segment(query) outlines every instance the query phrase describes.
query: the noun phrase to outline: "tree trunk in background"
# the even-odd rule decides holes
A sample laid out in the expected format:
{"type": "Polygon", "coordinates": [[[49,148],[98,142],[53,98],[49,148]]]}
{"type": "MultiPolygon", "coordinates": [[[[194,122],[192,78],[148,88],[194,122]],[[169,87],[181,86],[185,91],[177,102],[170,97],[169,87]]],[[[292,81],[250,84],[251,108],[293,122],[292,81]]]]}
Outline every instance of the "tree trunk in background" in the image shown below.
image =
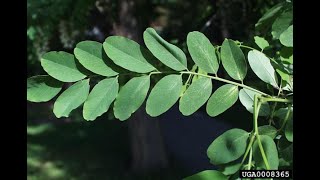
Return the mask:
{"type": "Polygon", "coordinates": [[[136,172],[142,172],[148,170],[155,170],[159,169],[166,168],[168,164],[167,158],[164,146],[163,138],[161,134],[159,123],[159,118],[152,118],[146,114],[144,106],[142,106],[133,116],[129,121],[129,133],[131,141],[132,155],[132,170],[136,172]]]}
{"type": "Polygon", "coordinates": [[[142,38],[142,31],[137,21],[137,19],[134,14],[135,6],[135,0],[120,0],[119,3],[119,8],[121,8],[117,11],[119,12],[118,17],[118,22],[113,25],[114,30],[116,35],[124,36],[128,38],[136,41],[139,43],[143,42],[141,36],[142,38]]]}
{"type": "MultiPolygon", "coordinates": [[[[131,166],[132,170],[136,172],[143,172],[147,170],[163,168],[167,167],[168,163],[167,157],[165,152],[165,148],[161,134],[159,123],[157,118],[152,118],[146,114],[144,105],[138,110],[136,111],[128,121],[129,134],[131,142],[131,154],[132,152],[131,166]]],[[[137,0],[119,0],[119,10],[118,23],[113,24],[114,31],[116,35],[120,35],[131,39],[139,43],[139,44],[143,44],[142,34],[143,32],[141,25],[137,20],[138,19],[135,15],[135,11],[137,4],[137,0]]]]}
{"type": "Polygon", "coordinates": [[[220,0],[216,2],[218,7],[219,7],[220,17],[221,23],[221,27],[220,25],[221,31],[222,39],[229,38],[230,35],[229,31],[228,22],[227,12],[228,14],[228,9],[227,9],[229,5],[227,1],[224,1],[220,0]]]}

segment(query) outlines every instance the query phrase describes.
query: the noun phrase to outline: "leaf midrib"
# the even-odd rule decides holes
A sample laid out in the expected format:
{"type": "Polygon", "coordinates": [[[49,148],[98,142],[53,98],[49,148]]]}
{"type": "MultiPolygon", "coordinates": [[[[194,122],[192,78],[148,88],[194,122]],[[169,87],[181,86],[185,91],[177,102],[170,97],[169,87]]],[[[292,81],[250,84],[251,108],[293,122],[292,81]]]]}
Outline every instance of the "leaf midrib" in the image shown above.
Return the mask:
{"type": "Polygon", "coordinates": [[[62,116],[65,115],[65,114],[68,108],[69,110],[70,106],[74,100],[78,98],[79,94],[81,94],[84,89],[83,89],[85,85],[86,87],[86,83],[82,82],[84,83],[78,88],[79,90],[75,93],[74,97],[73,95],[71,99],[73,100],[71,100],[66,102],[66,106],[63,106],[67,108],[64,108],[63,113],[61,113],[62,116]]]}
{"type": "MultiPolygon", "coordinates": [[[[157,41],[155,42],[159,42],[159,44],[163,46],[160,47],[163,47],[167,52],[168,50],[168,54],[173,57],[173,58],[177,60],[178,61],[174,61],[170,62],[176,64],[173,66],[179,65],[177,66],[182,65],[185,69],[186,67],[182,62],[183,61],[181,58],[181,61],[179,60],[180,58],[176,56],[177,55],[173,52],[175,51],[170,49],[176,49],[176,51],[177,51],[181,50],[177,47],[167,42],[163,39],[157,34],[155,33],[151,33],[149,32],[150,30],[145,31],[152,37],[157,41]]],[[[168,62],[167,59],[166,61],[168,62]]]]}
{"type": "MultiPolygon", "coordinates": [[[[115,78],[106,89],[105,93],[103,94],[102,98],[99,98],[98,103],[94,103],[96,104],[96,107],[100,106],[102,104],[101,102],[106,100],[108,97],[109,96],[105,96],[110,92],[108,91],[111,91],[113,87],[114,89],[114,83],[115,85],[117,81],[116,80],[115,78]]],[[[99,109],[99,108],[94,108],[94,111],[90,111],[92,112],[87,114],[89,116],[87,117],[92,117],[92,115],[96,115],[98,116],[102,114],[98,113],[100,114],[97,113],[99,109]]],[[[112,102],[108,105],[110,106],[110,105],[112,102]]]]}
{"type": "MultiPolygon", "coordinates": [[[[203,47],[203,46],[200,45],[203,44],[205,44],[203,43],[207,40],[203,39],[202,41],[197,39],[196,40],[198,44],[201,44],[197,47],[199,47],[198,49],[200,50],[205,57],[204,59],[205,59],[210,66],[209,67],[212,71],[216,73],[216,70],[212,67],[214,67],[214,63],[212,59],[212,62],[210,56],[207,51],[204,51],[204,48],[200,48],[203,47]]],[[[209,43],[211,44],[210,40],[209,43]]]]}
{"type": "Polygon", "coordinates": [[[148,81],[148,79],[142,79],[144,80],[140,80],[140,82],[136,89],[132,92],[134,93],[131,93],[130,99],[135,99],[133,98],[137,96],[135,95],[139,93],[136,93],[142,90],[140,89],[143,89],[147,83],[148,81]]]}
{"type": "Polygon", "coordinates": [[[123,51],[117,47],[112,45],[111,43],[106,42],[106,44],[108,44],[115,49],[120,52],[134,59],[139,61],[140,62],[148,68],[151,68],[156,69],[151,65],[150,65],[144,57],[141,57],[141,59],[135,57],[131,55],[124,51],[123,51]]]}
{"type": "MultiPolygon", "coordinates": [[[[126,119],[131,116],[131,115],[135,110],[134,111],[133,106],[128,106],[130,107],[128,112],[130,113],[128,114],[123,115],[122,113],[117,113],[119,112],[115,110],[116,109],[124,109],[116,105],[119,101],[116,100],[115,102],[114,109],[115,115],[117,117],[121,119],[119,120],[123,120],[126,119]],[[116,107],[118,108],[115,108],[116,107]]],[[[147,83],[149,79],[145,79],[144,81],[145,82],[141,81],[140,81],[139,85],[134,91],[129,98],[131,100],[135,98],[138,91],[140,91],[147,83]],[[143,82],[144,83],[140,83],[142,82],[143,82]]],[[[136,105],[137,105],[137,103],[133,104],[136,105]]],[[[122,112],[122,111],[123,110],[119,111],[122,112]]]]}
{"type": "MultiPolygon", "coordinates": [[[[231,143],[232,144],[234,145],[235,143],[246,136],[248,136],[248,134],[247,133],[243,133],[242,135],[232,140],[231,143]]],[[[218,152],[214,151],[209,151],[211,155],[212,154],[218,154],[218,152]]],[[[226,142],[227,137],[224,138],[220,140],[221,142],[226,142]]],[[[235,154],[233,153],[232,153],[230,154],[235,154]]],[[[212,156],[210,157],[215,157],[213,156],[212,156]]],[[[226,143],[223,144],[225,145],[226,143]]]]}
{"type": "Polygon", "coordinates": [[[219,99],[223,102],[220,104],[226,104],[228,98],[232,97],[233,96],[235,91],[236,91],[237,87],[235,86],[236,87],[232,87],[234,86],[230,87],[226,93],[220,98],[219,99]]]}
{"type": "MultiPolygon", "coordinates": [[[[76,50],[80,51],[82,53],[86,54],[86,55],[90,57],[88,58],[93,58],[97,59],[102,60],[102,63],[104,61],[103,60],[102,58],[96,55],[92,52],[90,52],[86,50],[80,48],[76,48],[76,50]]],[[[104,64],[99,62],[101,61],[99,61],[95,61],[98,62],[101,64],[104,64]]],[[[80,60],[80,59],[84,59],[82,58],[76,58],[80,60]]]]}
{"type": "Polygon", "coordinates": [[[177,81],[173,83],[172,82],[171,86],[168,87],[168,92],[172,92],[178,84],[180,82],[178,81],[177,81]]]}
{"type": "Polygon", "coordinates": [[[240,61],[236,60],[235,56],[233,55],[235,55],[235,51],[232,50],[231,45],[228,39],[228,47],[233,60],[235,63],[236,71],[237,69],[236,73],[238,77],[238,78],[242,80],[243,79],[240,74],[239,64],[240,66],[240,61]]]}
{"type": "MultiPolygon", "coordinates": [[[[207,81],[207,79],[210,79],[206,77],[202,77],[206,79],[206,81],[201,84],[197,86],[197,89],[195,88],[198,92],[197,97],[201,96],[199,97],[201,98],[197,98],[202,100],[204,99],[206,100],[210,97],[210,93],[208,97],[205,96],[207,91],[205,91],[210,85],[211,84],[211,80],[207,81]],[[201,86],[202,85],[204,86],[201,86]]],[[[187,90],[191,88],[189,87],[186,91],[180,98],[181,99],[186,99],[184,98],[189,96],[191,95],[189,94],[194,94],[194,91],[191,93],[187,90]]],[[[194,99],[189,97],[189,100],[191,100],[194,99]]],[[[202,103],[203,105],[206,101],[203,103],[202,103]]],[[[197,82],[199,80],[198,78],[197,82]]],[[[189,85],[192,86],[192,85],[193,84],[189,85]]],[[[195,82],[196,84],[196,81],[195,82]]],[[[181,103],[181,100],[180,101],[181,103]]]]}
{"type": "MultiPolygon", "coordinates": [[[[272,76],[271,71],[270,73],[266,67],[267,63],[266,65],[267,61],[266,63],[263,59],[259,58],[259,56],[257,56],[256,52],[252,51],[253,52],[255,57],[260,61],[258,62],[263,62],[261,63],[262,65],[262,66],[267,73],[268,73],[271,78],[273,82],[272,86],[273,85],[277,85],[277,84],[274,77],[274,71],[272,76]]],[[[267,57],[264,58],[269,59],[267,57]]],[[[264,54],[260,54],[263,55],[264,57],[264,54]]],[[[272,67],[271,63],[270,66],[272,67]]]]}
{"type": "Polygon", "coordinates": [[[60,64],[59,62],[44,58],[41,59],[45,60],[45,63],[49,63],[47,62],[55,64],[59,67],[65,69],[70,70],[74,73],[72,74],[76,74],[80,75],[80,74],[84,76],[87,76],[85,75],[78,70],[75,69],[68,66],[69,65],[64,64],[60,64]]]}
{"type": "Polygon", "coordinates": [[[233,145],[235,143],[245,136],[248,136],[248,134],[244,133],[244,134],[236,138],[232,141],[231,142],[233,145]]]}
{"type": "Polygon", "coordinates": [[[93,69],[92,67],[90,63],[87,63],[89,61],[84,61],[80,60],[83,58],[78,58],[81,64],[84,63],[88,65],[89,64],[90,64],[90,66],[86,66],[86,68],[87,68],[93,72],[95,71],[95,72],[104,76],[110,76],[117,75],[118,73],[114,71],[109,67],[106,64],[102,57],[97,56],[92,52],[87,51],[80,48],[75,48],[80,52],[85,54],[90,57],[87,58],[90,59],[98,59],[94,61],[95,65],[95,66],[93,69]]]}
{"type": "MultiPolygon", "coordinates": [[[[262,103],[261,106],[260,111],[263,111],[266,115],[268,112],[264,109],[266,108],[262,108],[265,106],[265,103],[262,103]]],[[[250,96],[247,92],[247,90],[243,89],[243,90],[248,97],[252,100],[253,103],[254,101],[254,97],[250,96]]],[[[247,105],[246,108],[247,110],[247,105]]],[[[252,105],[251,107],[253,108],[252,105]]]]}

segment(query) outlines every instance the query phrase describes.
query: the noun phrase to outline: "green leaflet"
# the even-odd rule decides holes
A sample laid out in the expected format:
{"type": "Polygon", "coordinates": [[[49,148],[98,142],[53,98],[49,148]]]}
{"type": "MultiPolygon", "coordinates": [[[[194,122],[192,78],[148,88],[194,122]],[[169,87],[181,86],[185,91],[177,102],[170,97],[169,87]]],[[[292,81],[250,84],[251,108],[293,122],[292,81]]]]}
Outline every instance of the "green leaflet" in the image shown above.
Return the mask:
{"type": "Polygon", "coordinates": [[[246,62],[245,57],[242,51],[239,47],[234,41],[229,39],[225,39],[221,47],[221,59],[223,66],[227,72],[233,79],[242,81],[245,77],[247,73],[247,66],[246,62]]]}
{"type": "Polygon", "coordinates": [[[200,172],[191,176],[185,178],[182,180],[228,180],[228,177],[221,173],[221,172],[214,170],[207,170],[200,172]]]}
{"type": "Polygon", "coordinates": [[[226,175],[230,175],[234,174],[238,171],[239,171],[241,167],[241,163],[239,162],[234,161],[223,165],[222,164],[221,171],[222,173],[226,175]]]}
{"type": "Polygon", "coordinates": [[[118,74],[118,73],[112,70],[106,63],[107,60],[111,61],[112,60],[103,58],[103,55],[104,51],[101,43],[93,41],[83,41],[79,43],[75,47],[74,52],[75,56],[84,67],[93,72],[100,75],[105,76],[114,76],[118,74]]]}
{"type": "MultiPolygon", "coordinates": [[[[286,82],[286,83],[290,81],[290,76],[291,75],[287,74],[287,72],[282,69],[280,69],[276,68],[276,72],[280,75],[281,79],[286,82]]],[[[283,84],[284,86],[284,83],[283,84]]]]}
{"type": "Polygon", "coordinates": [[[288,120],[286,124],[285,131],[285,137],[286,137],[288,141],[293,142],[293,118],[291,118],[289,119],[288,120]]]}
{"type": "Polygon", "coordinates": [[[182,87],[182,79],[181,75],[168,75],[164,77],[154,86],[154,87],[151,91],[146,103],[146,110],[149,115],[153,117],[158,116],[165,112],[173,106],[179,98],[182,87]]]}
{"type": "Polygon", "coordinates": [[[211,163],[215,165],[225,164],[233,161],[239,158],[245,152],[247,144],[247,140],[249,136],[248,132],[244,131],[245,130],[234,128],[236,129],[231,129],[225,132],[213,141],[210,145],[207,150],[207,155],[209,158],[211,163]]]}
{"type": "Polygon", "coordinates": [[[268,40],[267,42],[263,37],[255,36],[254,38],[255,42],[262,50],[269,46],[268,40]]]}
{"type": "Polygon", "coordinates": [[[182,88],[180,92],[180,96],[179,94],[180,97],[183,96],[183,95],[187,89],[187,86],[189,85],[185,84],[182,86],[182,88]]]}
{"type": "MultiPolygon", "coordinates": [[[[287,167],[290,166],[290,162],[287,161],[283,158],[279,158],[279,167],[281,167],[281,168],[285,166],[287,167]]],[[[281,154],[280,151],[279,154],[281,154]]]]}
{"type": "Polygon", "coordinates": [[[114,105],[114,109],[113,107],[115,117],[122,121],[128,119],[131,115],[133,113],[141,106],[145,99],[147,95],[150,85],[150,77],[148,76],[143,76],[139,77],[135,77],[130,80],[121,88],[119,93],[116,99],[114,105]]]}
{"type": "MultiPolygon", "coordinates": [[[[266,156],[268,162],[271,170],[275,170],[278,169],[279,161],[277,148],[275,142],[274,144],[274,140],[270,137],[266,135],[260,135],[261,142],[266,156]]],[[[266,169],[266,167],[263,160],[258,144],[258,140],[256,140],[253,145],[253,160],[255,161],[256,165],[256,166],[266,169]]]]}
{"type": "Polygon", "coordinates": [[[218,60],[216,55],[215,52],[216,51],[214,47],[206,36],[202,33],[197,31],[193,31],[193,32],[188,33],[187,39],[187,43],[188,49],[193,60],[198,67],[202,69],[208,73],[211,73],[216,74],[218,70],[219,66],[218,60]]]}
{"type": "Polygon", "coordinates": [[[50,100],[54,97],[61,91],[63,83],[54,79],[51,77],[47,75],[37,75],[39,76],[34,76],[27,79],[27,100],[33,102],[46,102],[50,100]]]}
{"type": "Polygon", "coordinates": [[[208,99],[210,96],[212,92],[212,83],[210,78],[200,78],[193,82],[192,83],[188,88],[180,99],[179,104],[179,109],[182,114],[186,116],[190,115],[197,111],[208,99]]]}
{"type": "Polygon", "coordinates": [[[293,47],[293,25],[290,26],[281,34],[279,39],[280,39],[281,44],[282,44],[287,47],[293,47]]]}
{"type": "Polygon", "coordinates": [[[289,27],[292,22],[293,13],[292,10],[291,11],[285,12],[280,15],[274,22],[272,25],[272,31],[271,33],[274,39],[279,39],[281,34],[282,33],[289,27]]]}
{"type": "Polygon", "coordinates": [[[283,63],[286,63],[293,64],[293,48],[291,47],[284,47],[286,46],[282,47],[280,53],[280,57],[283,63]]]}
{"type": "MultiPolygon", "coordinates": [[[[251,90],[247,89],[241,89],[239,93],[239,99],[243,106],[251,113],[253,113],[254,95],[259,93],[257,93],[251,90]]],[[[268,116],[270,113],[270,107],[268,103],[267,102],[263,102],[265,103],[262,103],[260,108],[259,115],[260,116],[268,116]]]]}
{"type": "MultiPolygon", "coordinates": [[[[288,110],[288,107],[284,108],[280,108],[276,111],[274,115],[279,118],[282,119],[284,119],[288,110]]],[[[293,109],[291,106],[290,111],[291,111],[289,117],[290,118],[292,118],[293,109]]]]}
{"type": "Polygon", "coordinates": [[[117,77],[113,78],[107,78],[101,81],[97,84],[95,86],[90,93],[87,99],[84,104],[83,111],[83,116],[85,120],[94,120],[98,117],[100,116],[104,113],[108,111],[109,107],[116,97],[118,93],[119,86],[118,79],[117,77]]]}
{"type": "Polygon", "coordinates": [[[248,178],[240,178],[239,175],[241,173],[236,173],[234,174],[228,177],[230,178],[227,180],[251,180],[248,178]]]}
{"type": "MultiPolygon", "coordinates": [[[[288,107],[284,108],[279,108],[276,112],[275,110],[274,116],[279,118],[280,119],[279,123],[281,124],[283,123],[285,118],[288,111],[288,107]]],[[[288,119],[288,121],[293,118],[293,107],[290,108],[290,113],[288,119]]]]}
{"type": "Polygon", "coordinates": [[[71,111],[75,109],[81,105],[87,98],[89,93],[90,86],[89,85],[89,79],[85,79],[78,82],[74,84],[62,93],[57,99],[54,104],[53,112],[57,118],[64,117],[68,117],[71,111]]]}
{"type": "Polygon", "coordinates": [[[271,25],[274,21],[279,15],[282,11],[284,3],[279,3],[267,11],[258,21],[255,25],[256,30],[260,30],[266,27],[271,26],[271,25]]]}
{"type": "Polygon", "coordinates": [[[55,51],[51,51],[51,52],[46,53],[42,56],[41,60],[41,64],[43,68],[48,74],[54,78],[63,82],[74,82],[85,78],[87,76],[80,71],[78,66],[76,63],[74,55],[71,54],[66,52],[60,51],[59,52],[55,51]]]}
{"type": "Polygon", "coordinates": [[[282,157],[284,161],[289,162],[287,163],[292,163],[293,159],[293,143],[289,143],[291,144],[286,147],[280,150],[279,149],[279,153],[280,157],[282,157]]]}
{"type": "Polygon", "coordinates": [[[263,81],[270,84],[275,87],[278,87],[274,69],[270,62],[269,58],[263,53],[260,52],[256,50],[250,50],[248,54],[248,60],[251,67],[255,74],[263,81]]]}
{"type": "Polygon", "coordinates": [[[151,64],[149,64],[148,60],[154,58],[152,54],[146,49],[134,41],[124,37],[118,36],[109,36],[105,41],[103,44],[104,49],[109,58],[116,64],[119,66],[128,70],[140,73],[146,73],[155,70],[155,66],[154,68],[151,64]]]}
{"type": "Polygon", "coordinates": [[[237,101],[238,97],[238,87],[230,84],[226,84],[218,88],[211,96],[207,103],[206,110],[209,116],[210,115],[212,117],[216,116],[222,113],[228,109],[237,101]]]}
{"type": "Polygon", "coordinates": [[[278,141],[277,143],[277,147],[279,151],[280,152],[284,150],[289,147],[292,143],[287,140],[283,135],[278,141]]]}
{"type": "MultiPolygon", "coordinates": [[[[290,82],[290,77],[293,73],[293,68],[292,70],[293,65],[288,63],[289,62],[281,61],[275,61],[274,60],[273,65],[276,70],[276,71],[280,76],[282,80],[288,82],[286,83],[290,82]]],[[[282,85],[284,85],[283,83],[282,85]]]]}
{"type": "Polygon", "coordinates": [[[144,41],[147,47],[157,59],[158,59],[164,64],[172,69],[177,71],[186,70],[187,68],[187,61],[186,57],[184,53],[181,49],[174,45],[169,43],[157,34],[155,30],[152,28],[148,28],[144,31],[143,35],[144,41]]]}
{"type": "Polygon", "coordinates": [[[284,83],[283,83],[282,87],[284,87],[282,89],[284,90],[293,92],[293,75],[290,75],[289,77],[289,81],[284,83]]]}
{"type": "Polygon", "coordinates": [[[262,125],[264,126],[260,126],[258,127],[259,135],[266,135],[272,138],[273,139],[275,138],[277,133],[277,129],[274,127],[270,125],[262,125]]]}

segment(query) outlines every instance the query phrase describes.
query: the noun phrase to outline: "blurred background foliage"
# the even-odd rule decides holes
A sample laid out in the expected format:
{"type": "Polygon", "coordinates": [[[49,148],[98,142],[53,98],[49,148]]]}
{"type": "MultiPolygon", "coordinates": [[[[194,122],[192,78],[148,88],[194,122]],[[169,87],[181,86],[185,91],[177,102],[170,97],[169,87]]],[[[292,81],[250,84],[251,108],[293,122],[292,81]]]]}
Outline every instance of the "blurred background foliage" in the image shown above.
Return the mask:
{"type": "MultiPolygon", "coordinates": [[[[127,36],[141,43],[143,30],[148,27],[152,27],[159,31],[163,38],[179,46],[187,53],[186,42],[187,33],[191,31],[201,31],[210,39],[213,44],[221,44],[225,37],[237,40],[254,47],[253,36],[258,34],[267,36],[264,30],[255,31],[255,24],[262,15],[271,7],[281,1],[277,0],[190,0],[186,1],[182,0],[27,0],[27,77],[44,73],[40,63],[40,58],[45,52],[53,50],[72,52],[78,42],[84,40],[94,40],[102,43],[106,37],[117,34],[127,36]]],[[[93,123],[87,123],[83,121],[80,109],[73,111],[70,118],[56,119],[52,112],[52,102],[42,103],[37,104],[28,102],[27,129],[27,157],[28,179],[33,180],[68,179],[106,179],[110,180],[127,179],[143,179],[147,180],[168,179],[179,179],[191,174],[168,153],[168,164],[165,168],[161,167],[156,170],[149,170],[142,173],[136,173],[131,170],[130,163],[132,156],[127,123],[122,123],[114,119],[112,113],[107,113],[99,118],[93,123]]],[[[227,76],[224,72],[219,72],[223,76],[227,76]]],[[[273,39],[269,33],[269,40],[273,39]]],[[[256,83],[252,82],[256,86],[260,86],[256,83]]]]}

